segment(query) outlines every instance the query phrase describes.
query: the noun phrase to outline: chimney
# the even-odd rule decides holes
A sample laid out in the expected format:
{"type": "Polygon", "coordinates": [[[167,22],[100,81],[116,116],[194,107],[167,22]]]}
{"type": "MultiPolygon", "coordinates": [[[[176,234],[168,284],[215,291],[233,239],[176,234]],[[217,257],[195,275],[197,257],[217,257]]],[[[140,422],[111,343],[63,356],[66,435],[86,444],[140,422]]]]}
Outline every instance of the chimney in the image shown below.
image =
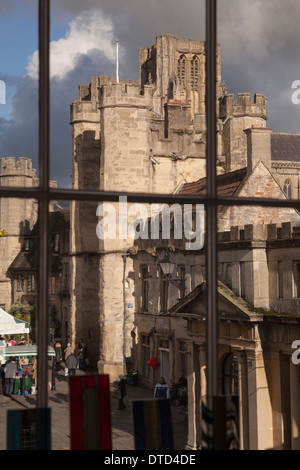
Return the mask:
{"type": "Polygon", "coordinates": [[[272,129],[267,128],[263,127],[256,127],[254,124],[251,128],[244,130],[247,137],[247,167],[248,173],[251,173],[258,162],[263,161],[269,169],[271,165],[271,137],[272,129]]]}

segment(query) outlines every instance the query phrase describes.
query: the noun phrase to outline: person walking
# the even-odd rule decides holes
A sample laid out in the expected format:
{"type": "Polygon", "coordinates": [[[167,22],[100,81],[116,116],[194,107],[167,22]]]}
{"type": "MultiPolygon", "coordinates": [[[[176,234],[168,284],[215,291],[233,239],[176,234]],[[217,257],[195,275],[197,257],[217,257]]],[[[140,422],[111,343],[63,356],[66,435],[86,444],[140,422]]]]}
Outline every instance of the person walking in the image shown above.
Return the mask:
{"type": "Polygon", "coordinates": [[[156,384],[154,392],[154,398],[169,398],[170,396],[169,391],[169,387],[165,381],[164,377],[160,377],[157,384],[156,384]]]}
{"type": "Polygon", "coordinates": [[[68,374],[68,368],[66,362],[69,356],[73,353],[73,349],[72,349],[70,341],[69,343],[68,341],[67,346],[64,350],[64,354],[65,370],[65,376],[69,375],[68,374]]]}
{"type": "Polygon", "coordinates": [[[72,353],[70,354],[69,354],[66,360],[66,365],[68,369],[68,375],[71,376],[75,376],[76,374],[76,368],[77,370],[79,366],[79,362],[76,356],[72,353]]]}
{"type": "Polygon", "coordinates": [[[34,384],[35,390],[37,389],[37,359],[35,356],[33,360],[32,371],[33,371],[32,376],[32,380],[34,384]]]}
{"type": "Polygon", "coordinates": [[[121,394],[121,396],[119,399],[119,405],[118,409],[121,410],[125,410],[126,408],[125,404],[124,403],[124,398],[126,395],[126,380],[123,374],[120,374],[119,377],[120,380],[118,386],[117,385],[117,390],[119,390],[121,394]]]}
{"type": "Polygon", "coordinates": [[[73,353],[73,349],[72,349],[70,341],[69,343],[68,341],[67,346],[64,350],[64,356],[65,362],[69,356],[69,355],[73,353]]]}
{"type": "Polygon", "coordinates": [[[14,381],[16,376],[17,370],[17,364],[14,358],[13,357],[9,359],[9,360],[4,368],[5,379],[4,388],[4,395],[8,397],[12,396],[14,385],[14,381]]]}
{"type": "Polygon", "coordinates": [[[62,347],[60,342],[56,342],[58,343],[55,343],[55,347],[56,365],[56,371],[59,371],[61,367],[62,359],[63,361],[62,347]]]}
{"type": "Polygon", "coordinates": [[[84,342],[81,343],[81,348],[79,352],[79,354],[80,368],[84,371],[86,371],[87,366],[89,365],[88,356],[88,350],[84,342]]]}

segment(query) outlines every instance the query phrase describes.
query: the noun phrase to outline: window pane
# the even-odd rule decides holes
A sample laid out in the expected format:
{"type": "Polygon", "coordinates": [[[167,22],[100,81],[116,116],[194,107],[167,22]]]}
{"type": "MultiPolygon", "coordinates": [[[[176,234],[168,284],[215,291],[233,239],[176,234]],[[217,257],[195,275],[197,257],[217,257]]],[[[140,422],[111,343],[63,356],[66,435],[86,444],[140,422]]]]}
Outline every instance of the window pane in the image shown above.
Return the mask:
{"type": "Polygon", "coordinates": [[[223,167],[228,175],[226,191],[224,185],[219,190],[221,195],[289,199],[299,199],[298,183],[300,154],[299,115],[299,87],[297,66],[299,55],[298,49],[292,45],[297,43],[297,26],[294,20],[295,10],[294,6],[287,10],[285,5],[274,2],[259,7],[255,1],[247,2],[247,6],[235,0],[227,0],[218,3],[218,39],[221,49],[223,94],[219,102],[219,137],[222,148],[223,167]],[[289,33],[283,37],[276,21],[269,22],[270,15],[285,19],[289,33]]]}
{"type": "Polygon", "coordinates": [[[0,174],[7,176],[1,179],[1,186],[19,186],[30,187],[35,179],[34,187],[38,184],[32,168],[38,169],[38,64],[38,2],[34,0],[29,2],[14,1],[10,2],[1,2],[0,11],[0,40],[2,45],[0,53],[1,70],[0,75],[0,143],[1,165],[0,174]]]}
{"type": "Polygon", "coordinates": [[[59,187],[73,187],[77,189],[100,189],[106,191],[173,193],[186,181],[194,181],[205,172],[205,31],[204,0],[195,5],[181,1],[176,3],[176,14],[170,16],[168,3],[161,3],[149,11],[146,4],[142,2],[139,9],[132,9],[130,3],[125,1],[116,9],[111,5],[95,4],[76,6],[52,2],[51,41],[51,179],[58,181],[59,187]],[[147,17],[143,13],[147,7],[147,17]],[[134,48],[132,33],[134,29],[134,48]]]}
{"type": "MultiPolygon", "coordinates": [[[[219,326],[219,364],[222,369],[222,377],[223,393],[227,394],[232,393],[237,394],[242,405],[240,412],[241,435],[243,439],[243,448],[248,449],[256,448],[248,439],[252,412],[260,408],[259,404],[254,404],[248,399],[250,391],[262,400],[262,407],[272,410],[274,397],[273,380],[275,376],[279,388],[284,389],[287,383],[291,384],[282,400],[282,406],[294,406],[293,392],[297,382],[293,363],[289,368],[286,362],[283,368],[277,366],[284,363],[286,357],[289,362],[294,349],[293,342],[299,336],[299,245],[300,241],[299,220],[291,217],[291,209],[283,208],[255,206],[249,204],[245,206],[219,207],[218,244],[218,304],[219,326]],[[249,379],[258,368],[262,374],[254,386],[251,385],[249,379]],[[266,393],[259,394],[264,383],[266,393]],[[287,380],[286,373],[292,381],[287,380]]],[[[263,443],[263,437],[257,429],[250,433],[263,443]]],[[[272,429],[282,429],[280,424],[277,428],[271,418],[266,418],[272,429]]],[[[284,428],[297,416],[296,412],[290,415],[284,428]]]]}

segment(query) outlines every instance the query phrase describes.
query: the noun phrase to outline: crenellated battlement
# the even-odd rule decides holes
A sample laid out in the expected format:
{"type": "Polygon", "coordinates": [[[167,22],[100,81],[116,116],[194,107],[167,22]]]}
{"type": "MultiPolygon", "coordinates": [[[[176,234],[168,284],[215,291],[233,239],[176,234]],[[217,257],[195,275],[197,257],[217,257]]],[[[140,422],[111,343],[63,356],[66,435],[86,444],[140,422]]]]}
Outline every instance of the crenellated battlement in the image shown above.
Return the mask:
{"type": "Polygon", "coordinates": [[[231,226],[230,231],[218,232],[218,243],[227,242],[252,241],[279,241],[300,239],[300,218],[299,221],[288,222],[284,222],[280,224],[249,224],[242,226],[231,226]]]}
{"type": "Polygon", "coordinates": [[[238,93],[236,103],[234,94],[226,94],[221,98],[219,100],[219,112],[220,118],[233,117],[251,116],[256,117],[260,117],[267,120],[267,98],[261,94],[255,93],[253,102],[251,93],[238,93]]]}
{"type": "Polygon", "coordinates": [[[113,107],[152,108],[153,87],[150,85],[146,85],[141,89],[139,82],[135,81],[120,81],[118,84],[115,79],[107,76],[94,76],[89,84],[81,84],[78,88],[78,100],[72,103],[70,109],[70,122],[83,121],[87,120],[91,122],[99,122],[99,109],[109,107],[113,107]]]}
{"type": "Polygon", "coordinates": [[[7,157],[5,158],[1,158],[1,166],[0,177],[8,176],[12,177],[13,176],[20,176],[25,177],[23,176],[29,177],[34,179],[38,179],[36,174],[36,170],[32,166],[32,159],[25,157],[20,157],[17,159],[14,157],[7,157]]]}
{"type": "Polygon", "coordinates": [[[121,83],[106,84],[101,87],[100,98],[100,108],[114,106],[151,107],[152,105],[153,87],[150,85],[145,85],[142,92],[140,86],[138,82],[119,82],[121,83]]]}

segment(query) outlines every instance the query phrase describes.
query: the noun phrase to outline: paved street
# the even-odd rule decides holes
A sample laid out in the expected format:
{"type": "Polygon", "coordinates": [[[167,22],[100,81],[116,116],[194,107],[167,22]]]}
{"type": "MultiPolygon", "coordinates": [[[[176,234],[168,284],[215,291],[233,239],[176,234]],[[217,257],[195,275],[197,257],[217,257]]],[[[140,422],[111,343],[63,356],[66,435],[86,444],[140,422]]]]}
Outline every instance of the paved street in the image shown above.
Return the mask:
{"type": "MultiPolygon", "coordinates": [[[[49,391],[49,406],[51,409],[52,434],[51,439],[52,450],[70,450],[69,400],[68,385],[68,378],[63,375],[58,373],[56,376],[56,391],[49,391]]],[[[127,394],[125,399],[125,403],[127,407],[125,411],[118,410],[118,401],[111,398],[111,408],[112,430],[113,450],[134,450],[133,426],[131,408],[131,402],[137,399],[152,398],[152,391],[142,386],[134,387],[127,385],[127,394]]],[[[6,414],[8,409],[20,409],[24,407],[36,407],[36,395],[6,397],[0,394],[0,450],[6,450],[6,414]]],[[[179,450],[183,449],[186,442],[187,428],[185,421],[185,414],[182,406],[172,406],[173,434],[175,449],[179,450]]],[[[79,375],[85,372],[79,371],[79,375]]]]}

